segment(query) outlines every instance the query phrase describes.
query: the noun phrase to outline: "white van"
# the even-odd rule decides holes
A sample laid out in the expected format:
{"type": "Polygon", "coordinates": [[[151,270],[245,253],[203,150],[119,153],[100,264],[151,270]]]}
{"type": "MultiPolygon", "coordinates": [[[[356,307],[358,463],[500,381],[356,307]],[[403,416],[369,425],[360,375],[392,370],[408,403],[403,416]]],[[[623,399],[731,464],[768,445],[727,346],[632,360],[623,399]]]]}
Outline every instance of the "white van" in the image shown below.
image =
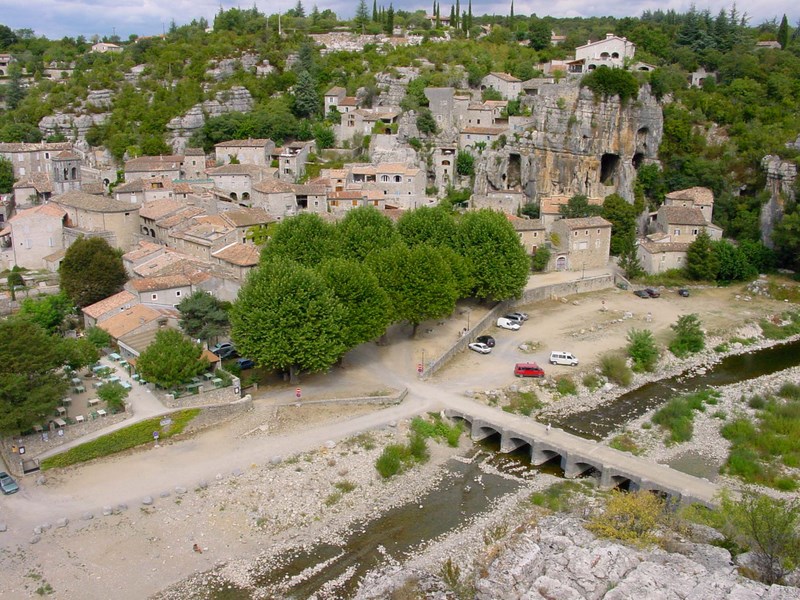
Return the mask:
{"type": "Polygon", "coordinates": [[[551,364],[558,365],[574,366],[578,365],[578,360],[573,354],[569,352],[558,351],[554,351],[550,353],[550,358],[549,360],[551,364]]]}

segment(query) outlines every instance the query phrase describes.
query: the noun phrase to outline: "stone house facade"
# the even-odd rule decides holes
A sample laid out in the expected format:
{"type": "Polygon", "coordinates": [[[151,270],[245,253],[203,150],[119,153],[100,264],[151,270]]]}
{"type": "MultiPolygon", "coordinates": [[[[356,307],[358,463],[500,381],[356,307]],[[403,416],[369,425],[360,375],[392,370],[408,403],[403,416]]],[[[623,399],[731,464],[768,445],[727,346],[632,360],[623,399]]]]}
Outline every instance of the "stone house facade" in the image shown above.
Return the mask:
{"type": "Polygon", "coordinates": [[[487,127],[466,127],[461,130],[459,136],[459,146],[464,149],[473,149],[478,144],[482,143],[489,147],[503,135],[507,135],[509,129],[505,126],[487,127]]]}
{"type": "Polygon", "coordinates": [[[278,178],[282,181],[295,182],[304,175],[307,160],[314,142],[293,142],[283,147],[273,149],[271,156],[272,161],[270,165],[275,165],[278,170],[278,178]]]}
{"type": "Polygon", "coordinates": [[[519,79],[509,74],[500,72],[491,72],[481,80],[481,90],[489,89],[493,89],[500,93],[505,100],[514,100],[519,96],[522,91],[522,81],[519,79]]]}
{"type": "Polygon", "coordinates": [[[686,259],[689,243],[669,242],[656,242],[645,239],[639,241],[637,247],[637,256],[644,271],[649,274],[656,274],[673,269],[680,269],[686,267],[686,259]]]}
{"type": "Polygon", "coordinates": [[[611,223],[601,217],[589,217],[572,219],[560,219],[553,224],[551,234],[551,241],[554,249],[552,261],[556,270],[567,270],[574,271],[586,269],[603,268],[608,264],[610,249],[611,223]]]}
{"type": "Polygon", "coordinates": [[[234,202],[248,203],[251,197],[253,184],[271,178],[277,178],[277,169],[261,165],[251,164],[227,164],[214,168],[208,169],[207,174],[213,182],[215,187],[222,191],[234,202]]]}
{"type": "Polygon", "coordinates": [[[184,178],[183,164],[185,159],[185,155],[170,155],[166,156],[145,156],[125,161],[124,176],[126,182],[138,179],[143,179],[159,177],[174,180],[184,178]]]}
{"type": "Polygon", "coordinates": [[[269,168],[271,160],[271,156],[275,149],[275,145],[273,141],[269,139],[248,139],[246,140],[231,140],[219,143],[215,145],[215,157],[217,162],[221,164],[230,164],[234,158],[243,165],[256,165],[269,168]]]}
{"type": "Polygon", "coordinates": [[[78,236],[104,237],[112,247],[117,247],[125,251],[133,247],[139,233],[139,205],[121,202],[107,197],[91,195],[77,190],[53,197],[52,201],[67,213],[65,233],[65,245],[69,246],[78,236]]]}
{"type": "Polygon", "coordinates": [[[64,248],[63,228],[68,215],[60,206],[53,204],[44,204],[21,211],[11,218],[4,229],[0,233],[0,238],[9,250],[6,254],[9,267],[17,266],[29,269],[42,269],[46,267],[44,258],[64,248]]]}
{"type": "Polygon", "coordinates": [[[574,73],[583,73],[594,70],[600,66],[607,66],[613,68],[619,68],[624,66],[626,60],[631,62],[635,53],[635,44],[624,37],[620,37],[608,32],[605,39],[594,42],[590,40],[585,45],[576,47],[575,52],[575,60],[569,63],[569,72],[574,73]]]}
{"type": "Polygon", "coordinates": [[[74,151],[72,144],[68,142],[59,142],[55,143],[42,142],[38,143],[0,143],[0,155],[10,161],[13,169],[14,179],[18,180],[36,173],[50,174],[52,170],[52,159],[61,152],[68,151],[74,151]]]}

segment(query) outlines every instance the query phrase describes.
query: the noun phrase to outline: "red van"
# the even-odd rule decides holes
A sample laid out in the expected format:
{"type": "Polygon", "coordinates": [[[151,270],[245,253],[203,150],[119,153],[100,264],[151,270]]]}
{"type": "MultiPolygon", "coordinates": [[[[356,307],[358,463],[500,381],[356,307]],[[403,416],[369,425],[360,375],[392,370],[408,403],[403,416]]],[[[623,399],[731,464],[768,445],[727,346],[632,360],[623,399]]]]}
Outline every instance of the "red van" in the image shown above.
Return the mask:
{"type": "Polygon", "coordinates": [[[520,377],[534,377],[539,378],[545,376],[544,370],[535,363],[518,363],[515,365],[514,372],[515,376],[520,377]]]}

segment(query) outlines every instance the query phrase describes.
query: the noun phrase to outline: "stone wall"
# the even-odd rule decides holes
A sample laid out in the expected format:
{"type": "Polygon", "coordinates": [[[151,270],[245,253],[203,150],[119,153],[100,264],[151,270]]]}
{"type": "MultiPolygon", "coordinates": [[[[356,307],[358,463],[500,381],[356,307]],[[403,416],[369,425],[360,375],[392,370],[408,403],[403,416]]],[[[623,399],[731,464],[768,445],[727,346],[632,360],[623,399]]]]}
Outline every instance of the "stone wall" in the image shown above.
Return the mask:
{"type": "Polygon", "coordinates": [[[192,433],[210,426],[214,426],[231,419],[242,413],[253,409],[253,403],[252,398],[249,394],[236,401],[218,405],[201,407],[201,413],[191,421],[185,430],[188,433],[192,433]]]}
{"type": "Polygon", "coordinates": [[[241,380],[237,377],[233,376],[231,386],[216,388],[209,382],[204,382],[204,388],[197,394],[193,394],[182,396],[176,398],[171,394],[164,395],[162,402],[167,408],[192,408],[216,405],[236,402],[241,399],[241,380]]]}
{"type": "Polygon", "coordinates": [[[380,405],[399,404],[406,396],[409,391],[405,387],[402,391],[396,394],[384,396],[368,396],[345,398],[335,398],[316,400],[300,400],[277,405],[275,406],[314,405],[342,405],[365,404],[376,404],[380,405]]]}

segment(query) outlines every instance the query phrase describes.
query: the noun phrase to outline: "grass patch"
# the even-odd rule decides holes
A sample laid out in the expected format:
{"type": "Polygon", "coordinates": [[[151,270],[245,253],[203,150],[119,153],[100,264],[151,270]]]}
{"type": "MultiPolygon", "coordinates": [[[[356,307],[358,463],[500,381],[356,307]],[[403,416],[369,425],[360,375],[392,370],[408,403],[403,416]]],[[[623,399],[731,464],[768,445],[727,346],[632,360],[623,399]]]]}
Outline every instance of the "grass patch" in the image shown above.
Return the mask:
{"type": "Polygon", "coordinates": [[[566,512],[570,507],[570,502],[573,497],[589,489],[589,484],[573,481],[564,481],[555,484],[540,492],[533,493],[530,497],[530,501],[533,505],[549,509],[554,512],[566,512]]]}
{"type": "Polygon", "coordinates": [[[771,281],[768,286],[769,293],[774,299],[782,301],[787,300],[794,303],[800,303],[800,286],[788,283],[779,283],[771,281]]]}
{"type": "Polygon", "coordinates": [[[124,451],[153,441],[153,431],[160,430],[160,440],[165,440],[181,433],[192,419],[200,413],[200,409],[188,409],[169,414],[172,424],[164,428],[159,427],[162,417],[145,420],[78,446],[72,448],[61,454],[44,459],[41,463],[42,470],[69,466],[124,451]]]}
{"type": "Polygon", "coordinates": [[[458,447],[461,434],[463,433],[463,427],[459,422],[453,425],[449,425],[442,420],[441,416],[437,412],[429,415],[431,420],[427,420],[420,417],[415,417],[411,423],[411,430],[425,439],[432,438],[440,442],[445,442],[451,447],[458,447]]]}
{"type": "Polygon", "coordinates": [[[334,505],[340,501],[343,495],[341,491],[337,491],[332,493],[327,496],[324,502],[325,506],[329,507],[334,505]]]}
{"type": "Polygon", "coordinates": [[[756,420],[752,421],[745,416],[739,416],[721,428],[721,435],[731,442],[731,449],[724,469],[728,474],[736,476],[748,483],[760,484],[784,491],[793,491],[800,488],[798,481],[788,475],[785,468],[800,468],[800,386],[789,383],[783,385],[775,397],[753,396],[747,404],[756,410],[756,420]]]}
{"type": "Polygon", "coordinates": [[[622,356],[614,354],[607,354],[602,356],[600,361],[602,374],[611,381],[623,386],[628,386],[632,382],[633,374],[632,370],[628,367],[626,359],[622,356]]]}
{"type": "Polygon", "coordinates": [[[589,391],[594,392],[602,386],[602,381],[600,377],[595,373],[588,373],[582,378],[582,383],[589,391]]]}
{"type": "Polygon", "coordinates": [[[730,344],[740,343],[744,346],[750,346],[754,344],[758,341],[756,338],[746,338],[734,337],[729,340],[730,344]]]}
{"type": "Polygon", "coordinates": [[[645,275],[635,280],[649,286],[678,287],[686,287],[690,285],[697,285],[698,282],[690,279],[686,276],[685,270],[680,269],[671,269],[661,273],[650,275],[645,275]]]}
{"type": "Polygon", "coordinates": [[[713,390],[705,390],[698,392],[678,397],[671,400],[654,414],[652,422],[670,433],[665,442],[670,445],[691,440],[693,435],[693,421],[695,411],[705,411],[705,404],[716,404],[720,393],[713,390]]]}
{"type": "Polygon", "coordinates": [[[414,432],[411,437],[408,444],[392,444],[385,447],[383,452],[376,461],[376,468],[382,478],[387,479],[412,467],[413,465],[425,463],[429,460],[430,456],[425,437],[419,433],[414,432]]]}
{"type": "Polygon", "coordinates": [[[530,416],[534,410],[540,409],[543,405],[533,390],[532,391],[522,392],[509,393],[508,396],[510,403],[502,408],[503,410],[510,413],[520,414],[526,416],[530,416]]]}
{"type": "Polygon", "coordinates": [[[795,311],[784,313],[780,319],[780,324],[763,318],[759,323],[765,338],[773,340],[781,340],[800,333],[800,312],[795,311]]]}
{"type": "Polygon", "coordinates": [[[368,451],[375,448],[376,444],[373,433],[369,432],[364,432],[345,441],[345,445],[349,447],[358,446],[368,451]]]}
{"type": "Polygon", "coordinates": [[[612,448],[635,455],[639,455],[643,453],[643,449],[638,446],[634,437],[630,432],[624,432],[614,437],[609,444],[612,448]]]}
{"type": "Polygon", "coordinates": [[[557,378],[556,381],[556,389],[557,393],[563,396],[570,395],[577,395],[577,387],[575,383],[570,376],[563,375],[557,378]]]}
{"type": "Polygon", "coordinates": [[[714,347],[713,350],[718,353],[723,353],[728,351],[730,347],[728,343],[724,342],[714,347]]]}

